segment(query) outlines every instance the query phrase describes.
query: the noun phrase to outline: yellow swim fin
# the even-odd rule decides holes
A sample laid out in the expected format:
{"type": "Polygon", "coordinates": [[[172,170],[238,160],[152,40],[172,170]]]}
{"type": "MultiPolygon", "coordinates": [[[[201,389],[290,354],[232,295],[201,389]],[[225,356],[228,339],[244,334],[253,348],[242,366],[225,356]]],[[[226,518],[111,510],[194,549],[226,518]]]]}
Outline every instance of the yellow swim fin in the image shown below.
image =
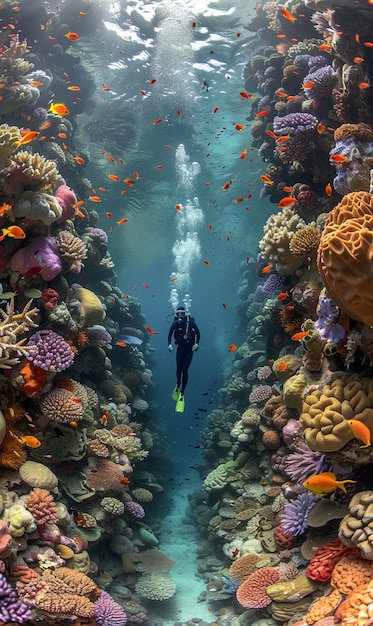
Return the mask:
{"type": "Polygon", "coordinates": [[[178,386],[176,385],[172,393],[172,400],[177,401],[179,398],[180,393],[179,390],[178,386]]]}
{"type": "Polygon", "coordinates": [[[184,412],[185,400],[184,402],[184,397],[180,392],[180,394],[176,403],[176,407],[175,408],[176,412],[180,412],[180,413],[184,412]]]}

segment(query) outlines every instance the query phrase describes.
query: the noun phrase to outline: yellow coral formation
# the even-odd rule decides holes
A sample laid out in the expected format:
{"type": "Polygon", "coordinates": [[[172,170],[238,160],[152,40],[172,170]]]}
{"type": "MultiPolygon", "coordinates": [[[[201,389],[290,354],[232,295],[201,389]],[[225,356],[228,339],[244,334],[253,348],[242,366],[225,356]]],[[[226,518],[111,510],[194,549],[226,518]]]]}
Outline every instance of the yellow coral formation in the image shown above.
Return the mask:
{"type": "Polygon", "coordinates": [[[366,378],[361,378],[356,374],[343,374],[329,385],[325,385],[322,390],[315,390],[305,398],[300,419],[304,432],[304,436],[308,446],[313,450],[325,452],[330,452],[339,450],[354,437],[347,420],[354,419],[359,420],[371,429],[373,434],[373,380],[366,378]]]}
{"type": "Polygon", "coordinates": [[[31,186],[33,190],[49,184],[56,180],[57,180],[59,174],[55,162],[44,158],[41,154],[38,153],[32,154],[26,151],[20,151],[10,158],[9,168],[12,178],[18,181],[31,186]]]}
{"type": "Polygon", "coordinates": [[[290,242],[295,233],[306,226],[305,222],[289,208],[285,208],[282,212],[271,216],[267,221],[264,227],[264,236],[260,242],[259,245],[263,258],[274,265],[279,273],[284,276],[290,275],[303,264],[305,258],[292,254],[289,248],[290,242]]]}
{"type": "Polygon", "coordinates": [[[18,143],[21,139],[20,130],[16,127],[11,127],[6,124],[0,124],[0,169],[3,169],[7,159],[10,154],[17,149],[18,143]]]}
{"type": "Polygon", "coordinates": [[[362,491],[353,496],[349,504],[349,514],[344,517],[339,526],[339,538],[341,542],[348,546],[355,546],[359,548],[363,554],[364,558],[373,560],[373,491],[362,491]]]}
{"type": "Polygon", "coordinates": [[[316,228],[312,226],[306,226],[296,232],[292,238],[289,244],[289,249],[292,254],[298,256],[310,256],[316,254],[317,249],[319,244],[321,235],[320,231],[316,228]]]}
{"type": "Polygon", "coordinates": [[[367,584],[373,577],[373,562],[358,556],[348,555],[350,556],[342,557],[334,567],[331,580],[331,586],[339,590],[342,594],[347,595],[361,585],[367,584]]]}

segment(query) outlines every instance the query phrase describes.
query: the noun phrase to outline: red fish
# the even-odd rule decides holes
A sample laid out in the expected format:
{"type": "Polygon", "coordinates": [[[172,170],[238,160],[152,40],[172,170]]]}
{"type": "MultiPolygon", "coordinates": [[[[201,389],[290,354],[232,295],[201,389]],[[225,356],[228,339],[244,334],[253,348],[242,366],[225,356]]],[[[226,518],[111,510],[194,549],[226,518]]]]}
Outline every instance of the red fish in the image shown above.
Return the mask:
{"type": "Polygon", "coordinates": [[[150,335],[155,335],[160,333],[155,331],[149,326],[146,326],[145,329],[150,335]]]}

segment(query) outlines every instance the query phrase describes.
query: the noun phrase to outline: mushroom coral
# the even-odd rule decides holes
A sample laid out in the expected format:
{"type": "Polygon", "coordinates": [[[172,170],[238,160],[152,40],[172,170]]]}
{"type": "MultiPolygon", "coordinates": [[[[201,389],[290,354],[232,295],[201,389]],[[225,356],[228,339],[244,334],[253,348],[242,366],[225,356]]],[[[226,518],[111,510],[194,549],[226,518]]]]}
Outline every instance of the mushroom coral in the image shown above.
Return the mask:
{"type": "Polygon", "coordinates": [[[318,251],[318,266],[321,277],[329,295],[338,306],[353,319],[363,322],[369,326],[373,326],[373,293],[371,287],[373,279],[373,197],[369,192],[360,191],[347,194],[341,201],[328,215],[322,235],[318,251]]]}

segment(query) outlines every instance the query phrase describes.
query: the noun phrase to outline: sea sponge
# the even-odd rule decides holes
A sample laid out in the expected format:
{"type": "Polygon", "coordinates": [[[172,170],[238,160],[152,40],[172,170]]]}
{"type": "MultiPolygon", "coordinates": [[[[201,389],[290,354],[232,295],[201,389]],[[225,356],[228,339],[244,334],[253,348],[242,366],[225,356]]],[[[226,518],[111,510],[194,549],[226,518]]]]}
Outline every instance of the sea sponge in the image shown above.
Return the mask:
{"type": "Polygon", "coordinates": [[[373,433],[373,380],[366,378],[362,378],[357,374],[343,374],[329,385],[325,385],[322,390],[316,390],[306,396],[303,406],[300,421],[304,431],[304,437],[310,449],[328,452],[340,450],[353,438],[353,433],[348,424],[348,420],[353,419],[361,420],[373,433]]]}
{"type": "Polygon", "coordinates": [[[101,301],[93,291],[82,287],[80,287],[70,292],[69,300],[75,299],[79,301],[82,315],[81,326],[85,328],[96,324],[100,324],[105,317],[105,313],[103,305],[101,301]]]}
{"type": "Polygon", "coordinates": [[[346,313],[353,319],[361,321],[369,326],[373,326],[373,292],[371,288],[373,280],[373,196],[369,193],[361,191],[347,194],[341,201],[328,215],[321,237],[318,253],[318,267],[324,284],[332,300],[346,313]]]}
{"type": "Polygon", "coordinates": [[[58,478],[48,467],[40,463],[32,461],[26,461],[21,467],[19,471],[20,476],[23,481],[34,488],[37,487],[51,491],[52,491],[58,486],[58,478]]]}
{"type": "Polygon", "coordinates": [[[340,524],[338,536],[341,542],[348,546],[355,546],[360,549],[364,558],[373,560],[373,491],[362,491],[353,496],[349,504],[349,514],[344,517],[340,524]]]}
{"type": "Polygon", "coordinates": [[[308,384],[305,375],[300,373],[290,377],[287,381],[285,381],[283,388],[283,397],[285,405],[289,408],[296,409],[299,411],[301,411],[303,404],[303,397],[306,391],[308,384]]]}
{"type": "Polygon", "coordinates": [[[306,226],[305,222],[289,208],[285,208],[282,212],[272,215],[267,221],[264,227],[264,235],[259,244],[262,255],[265,260],[274,265],[279,274],[283,276],[290,275],[303,264],[304,258],[292,254],[289,248],[290,242],[295,233],[306,226]]]}

